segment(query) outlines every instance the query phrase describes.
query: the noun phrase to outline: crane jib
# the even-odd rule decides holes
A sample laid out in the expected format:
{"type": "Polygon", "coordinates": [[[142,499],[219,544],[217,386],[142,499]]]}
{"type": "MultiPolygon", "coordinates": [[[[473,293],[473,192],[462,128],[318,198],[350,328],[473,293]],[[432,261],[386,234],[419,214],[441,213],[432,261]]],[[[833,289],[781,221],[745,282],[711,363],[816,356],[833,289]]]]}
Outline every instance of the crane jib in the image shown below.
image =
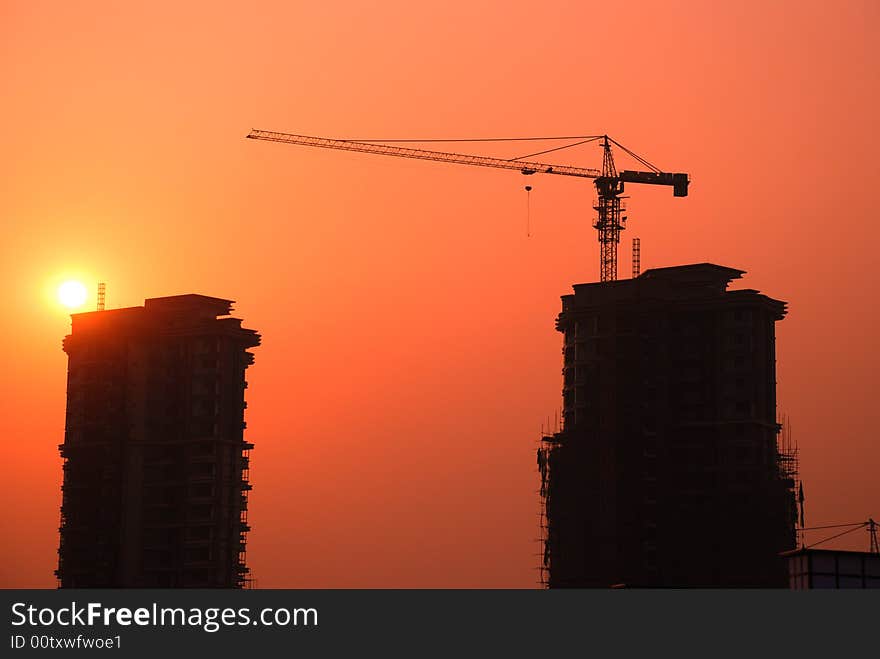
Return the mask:
{"type": "Polygon", "coordinates": [[[247,138],[278,142],[290,144],[350,151],[468,165],[480,166],[520,171],[524,174],[539,173],[554,174],[588,178],[596,178],[602,174],[599,170],[565,165],[554,165],[530,161],[426,150],[382,144],[291,134],[253,129],[247,138]]]}
{"type": "MultiPolygon", "coordinates": [[[[253,129],[247,138],[299,145],[427,160],[457,164],[462,164],[516,170],[525,175],[530,175],[538,173],[564,175],[589,178],[598,178],[603,175],[599,170],[565,165],[554,165],[529,161],[435,151],[377,143],[309,136],[253,129]]],[[[674,196],[680,197],[687,196],[689,183],[687,174],[677,173],[622,171],[617,178],[622,182],[673,186],[674,196]]]]}
{"type": "MultiPolygon", "coordinates": [[[[602,170],[581,168],[567,165],[553,165],[520,159],[506,159],[405,147],[379,142],[348,140],[308,136],[253,129],[246,138],[298,145],[458,164],[498,168],[518,171],[525,175],[540,173],[574,176],[594,179],[598,198],[594,207],[598,214],[592,226],[599,231],[600,254],[600,282],[617,280],[617,246],[627,217],[622,215],[621,196],[626,182],[634,183],[671,186],[675,197],[688,196],[689,176],[684,173],[666,173],[605,135],[603,141],[604,157],[602,170]],[[619,171],[615,168],[611,146],[612,142],[652,171],[619,171]]],[[[526,157],[538,156],[549,151],[543,151],[526,157]]],[[[532,186],[526,186],[527,192],[532,186]]]]}

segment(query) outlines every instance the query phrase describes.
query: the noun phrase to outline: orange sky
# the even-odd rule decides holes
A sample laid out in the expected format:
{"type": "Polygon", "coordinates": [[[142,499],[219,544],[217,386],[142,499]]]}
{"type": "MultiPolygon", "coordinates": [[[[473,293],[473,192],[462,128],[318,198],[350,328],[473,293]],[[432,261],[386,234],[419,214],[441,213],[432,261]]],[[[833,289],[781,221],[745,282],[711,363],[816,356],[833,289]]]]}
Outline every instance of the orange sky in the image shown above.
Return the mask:
{"type": "MultiPolygon", "coordinates": [[[[66,368],[61,342],[70,320],[45,292],[66,275],[108,283],[108,307],[140,305],[146,297],[192,292],[237,299],[237,314],[263,335],[248,389],[247,436],[253,443],[249,562],[261,587],[388,586],[532,587],[537,583],[537,504],[534,450],[542,421],[560,407],[561,338],[552,328],[561,295],[599,273],[590,181],[310,149],[244,140],[250,127],[341,137],[451,137],[608,133],[664,169],[691,173],[691,197],[675,200],[669,189],[629,186],[629,227],[621,246],[621,273],[629,272],[629,239],[641,237],[643,268],[707,261],[748,270],[744,285],[790,302],[790,315],[778,327],[779,400],[801,447],[809,523],[844,523],[880,516],[876,405],[877,250],[878,52],[874,43],[880,12],[877,2],[554,2],[333,2],[224,3],[14,2],[0,1],[0,278],[6,290],[0,325],[1,486],[0,586],[53,587],[57,547],[66,368]],[[525,183],[532,185],[532,237],[526,238],[525,183]]],[[[594,145],[546,160],[600,167],[600,151],[594,145]]],[[[530,150],[508,145],[476,152],[514,157],[530,150]]],[[[849,546],[866,550],[868,538],[856,535],[849,546]]]]}

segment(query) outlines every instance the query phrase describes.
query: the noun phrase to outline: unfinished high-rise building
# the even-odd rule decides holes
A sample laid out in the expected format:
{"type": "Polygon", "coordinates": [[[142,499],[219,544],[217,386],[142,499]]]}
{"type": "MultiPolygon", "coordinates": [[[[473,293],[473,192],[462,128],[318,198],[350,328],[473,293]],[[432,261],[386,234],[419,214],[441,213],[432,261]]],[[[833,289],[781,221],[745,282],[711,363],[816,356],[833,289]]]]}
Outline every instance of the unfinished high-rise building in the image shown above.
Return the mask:
{"type": "Polygon", "coordinates": [[[729,282],[742,276],[743,271],[708,263],[649,270],[634,279],[574,286],[574,294],[564,296],[556,328],[564,334],[563,430],[544,437],[537,456],[541,478],[543,542],[542,579],[547,587],[786,587],[786,566],[779,554],[796,546],[793,461],[777,444],[775,323],[785,317],[786,304],[751,290],[727,290],[729,282]]]}
{"type": "Polygon", "coordinates": [[[245,559],[250,442],[244,441],[245,371],[254,359],[248,349],[260,344],[260,336],[230,316],[232,301],[194,294],[148,299],[143,306],[72,315],[72,331],[62,344],[69,358],[65,436],[60,449],[64,462],[58,577],[60,587],[242,587],[249,577],[245,559]]]}

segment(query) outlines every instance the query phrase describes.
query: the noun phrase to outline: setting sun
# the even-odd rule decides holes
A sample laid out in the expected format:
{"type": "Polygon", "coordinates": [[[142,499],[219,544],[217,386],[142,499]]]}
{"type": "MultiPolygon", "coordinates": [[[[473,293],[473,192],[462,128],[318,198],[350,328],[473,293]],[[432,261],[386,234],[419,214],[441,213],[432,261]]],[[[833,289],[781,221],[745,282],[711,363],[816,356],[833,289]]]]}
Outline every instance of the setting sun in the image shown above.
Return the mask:
{"type": "Polygon", "coordinates": [[[81,307],[85,303],[87,296],[87,290],[84,284],[79,281],[66,281],[59,286],[58,291],[58,300],[65,306],[71,308],[81,307]]]}

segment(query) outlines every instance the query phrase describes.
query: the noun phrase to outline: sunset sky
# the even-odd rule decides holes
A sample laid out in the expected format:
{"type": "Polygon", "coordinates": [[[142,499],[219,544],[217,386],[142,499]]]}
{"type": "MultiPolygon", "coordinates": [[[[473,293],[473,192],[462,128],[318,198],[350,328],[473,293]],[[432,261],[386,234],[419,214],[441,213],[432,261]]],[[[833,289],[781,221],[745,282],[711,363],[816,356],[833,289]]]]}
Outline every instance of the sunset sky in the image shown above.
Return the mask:
{"type": "MultiPolygon", "coordinates": [[[[236,300],[236,315],[264,336],[249,377],[246,439],[253,442],[248,560],[260,587],[535,587],[538,576],[538,505],[535,451],[541,425],[561,407],[561,339],[553,323],[570,285],[599,279],[591,181],[312,149],[244,139],[251,127],[341,138],[448,138],[606,133],[664,169],[691,174],[690,197],[678,200],[667,187],[627,186],[629,223],[621,244],[620,273],[628,277],[630,238],[641,237],[642,269],[706,261],[749,271],[739,284],[789,302],[789,316],[777,326],[779,412],[789,415],[801,455],[808,525],[857,522],[880,516],[878,368],[878,119],[880,2],[527,2],[518,0],[419,2],[49,2],[0,0],[0,281],[5,291],[0,320],[0,485],[5,512],[0,517],[0,587],[55,587],[67,358],[60,346],[71,320],[53,294],[59,282],[72,278],[107,286],[107,308],[139,305],[148,297],[194,292],[236,300]],[[526,184],[531,185],[531,237],[526,237],[526,184]]],[[[601,150],[592,144],[541,159],[600,168],[601,150]]],[[[530,144],[465,145],[457,150],[510,157],[530,152],[530,144]]],[[[845,546],[866,551],[868,534],[859,532],[845,546]]]]}

